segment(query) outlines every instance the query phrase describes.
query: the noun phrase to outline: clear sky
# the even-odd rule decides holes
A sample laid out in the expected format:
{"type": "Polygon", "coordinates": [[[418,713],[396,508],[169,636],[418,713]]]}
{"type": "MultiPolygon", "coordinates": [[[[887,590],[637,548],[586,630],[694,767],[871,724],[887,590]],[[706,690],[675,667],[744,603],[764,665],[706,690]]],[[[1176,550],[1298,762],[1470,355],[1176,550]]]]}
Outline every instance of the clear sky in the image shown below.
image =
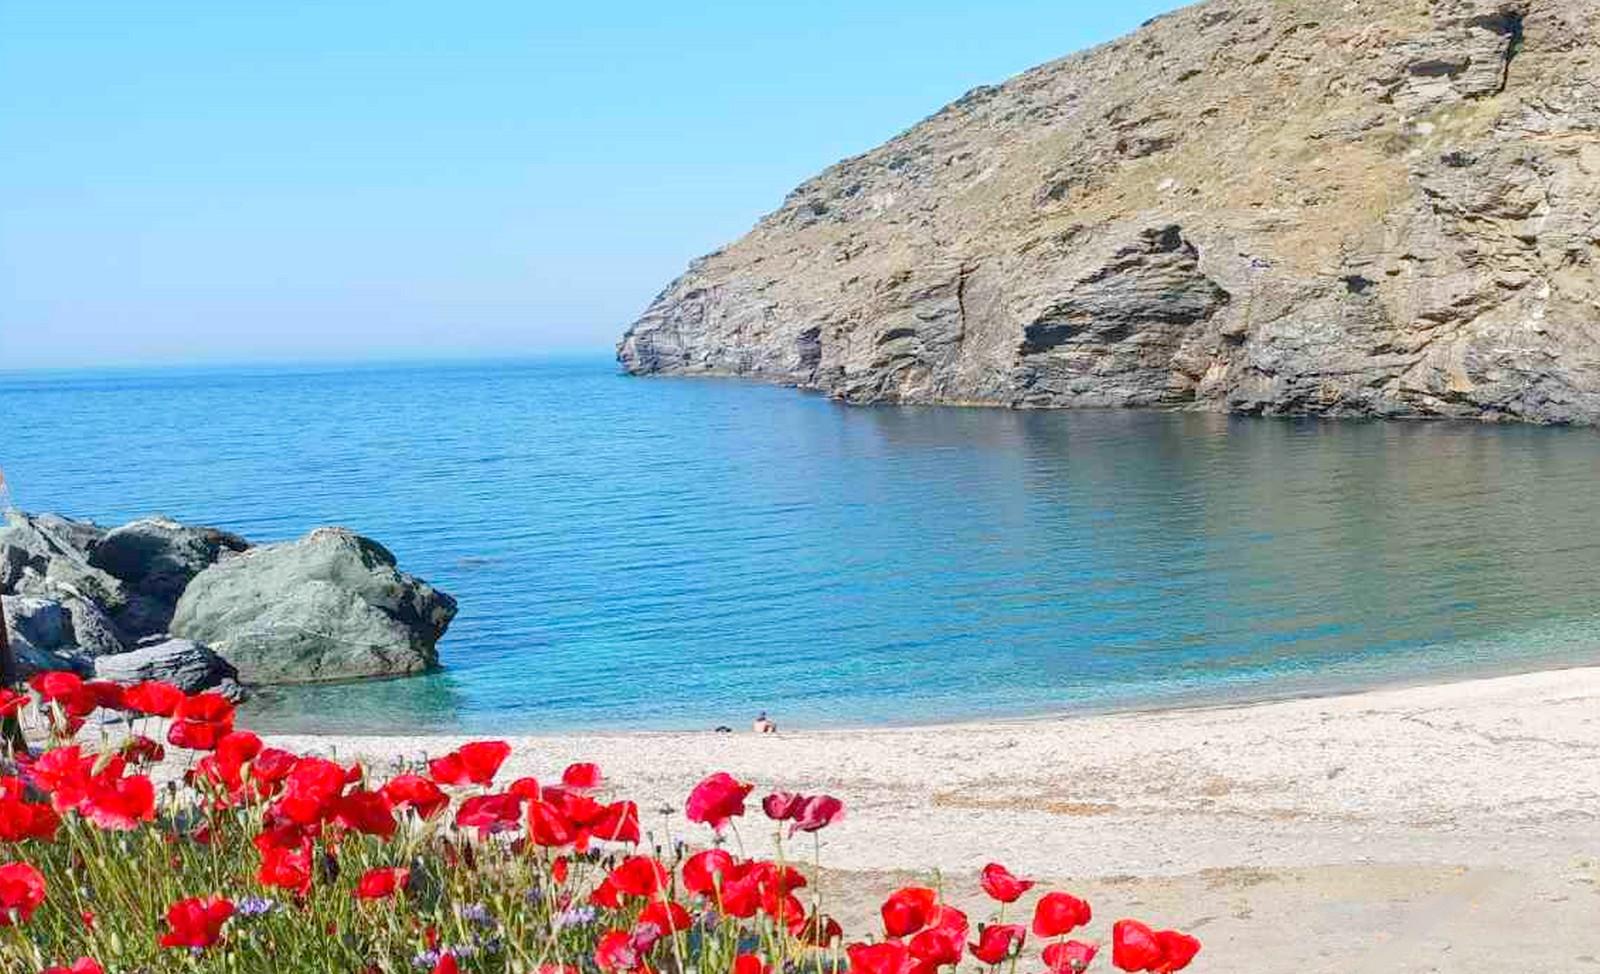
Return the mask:
{"type": "Polygon", "coordinates": [[[0,367],[509,355],[605,347],[689,259],[737,237],[809,174],[885,140],[969,89],[1128,31],[1175,0],[836,0],[675,3],[651,0],[0,0],[0,367]]]}

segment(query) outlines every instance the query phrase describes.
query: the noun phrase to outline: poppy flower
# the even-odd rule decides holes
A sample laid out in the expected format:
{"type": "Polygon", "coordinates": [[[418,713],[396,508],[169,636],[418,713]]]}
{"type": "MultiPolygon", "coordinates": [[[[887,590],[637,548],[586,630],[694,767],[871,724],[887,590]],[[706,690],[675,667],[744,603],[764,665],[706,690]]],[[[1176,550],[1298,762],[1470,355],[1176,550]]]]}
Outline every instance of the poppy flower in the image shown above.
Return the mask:
{"type": "Polygon", "coordinates": [[[83,683],[83,691],[92,698],[96,706],[110,710],[122,710],[124,706],[124,688],[117,683],[107,680],[93,680],[83,683]]]}
{"type": "Polygon", "coordinates": [[[687,930],[692,922],[690,915],[682,906],[676,903],[662,900],[654,900],[647,905],[640,915],[638,921],[639,925],[652,925],[663,933],[671,933],[687,930]]]}
{"type": "Polygon", "coordinates": [[[1199,940],[1191,936],[1172,930],[1160,930],[1154,934],[1162,952],[1162,960],[1155,969],[1160,974],[1169,974],[1186,968],[1202,947],[1199,940]]]}
{"type": "Polygon", "coordinates": [[[1048,944],[1042,952],[1042,959],[1053,974],[1079,974],[1087,968],[1098,952],[1098,945],[1075,940],[1048,944]]]}
{"type": "Polygon", "coordinates": [[[220,938],[222,927],[233,914],[235,908],[230,900],[217,896],[184,899],[170,906],[166,913],[168,932],[161,935],[160,946],[172,948],[207,948],[217,943],[220,938]]]}
{"type": "Polygon", "coordinates": [[[628,972],[637,969],[640,965],[639,953],[635,947],[633,936],[627,931],[613,930],[606,933],[601,937],[595,949],[594,961],[602,972],[628,972]]]}
{"type": "Polygon", "coordinates": [[[837,939],[843,937],[843,929],[836,919],[827,916],[814,914],[807,920],[800,936],[803,941],[813,946],[828,948],[837,939]]]}
{"type": "Polygon", "coordinates": [[[507,788],[508,792],[519,796],[527,800],[543,799],[543,792],[537,778],[525,776],[514,780],[507,788]]]}
{"type": "Polygon", "coordinates": [[[449,798],[432,780],[417,774],[403,774],[391,779],[382,786],[381,790],[395,808],[413,808],[423,819],[431,819],[449,804],[449,798]]]}
{"type": "Polygon", "coordinates": [[[386,839],[393,837],[397,827],[391,802],[382,792],[359,789],[335,799],[332,805],[332,820],[353,831],[386,839]]]}
{"type": "Polygon", "coordinates": [[[717,772],[704,779],[691,791],[686,803],[686,815],[691,822],[707,824],[719,833],[731,818],[744,815],[744,800],[754,785],[740,782],[725,772],[717,772]]]}
{"type": "Polygon", "coordinates": [[[762,808],[767,817],[775,821],[786,821],[793,818],[800,804],[804,800],[804,796],[796,793],[780,790],[767,795],[762,802],[762,808]]]}
{"type": "Polygon", "coordinates": [[[663,864],[649,856],[633,856],[624,860],[608,874],[607,878],[619,892],[631,896],[648,898],[654,896],[667,885],[670,874],[663,864]]]}
{"type": "Polygon", "coordinates": [[[959,964],[965,952],[967,929],[964,914],[959,925],[954,923],[930,926],[912,937],[908,943],[908,949],[920,968],[931,971],[939,967],[959,964]]]}
{"type": "MultiPolygon", "coordinates": [[[[54,748],[42,755],[25,769],[36,788],[50,795],[53,807],[59,812],[79,807],[87,797],[91,774],[96,762],[94,757],[84,755],[79,745],[54,748]]],[[[119,764],[121,759],[113,759],[112,764],[119,764]]]]}
{"type": "Polygon", "coordinates": [[[84,682],[77,674],[65,671],[43,671],[36,674],[28,680],[28,685],[46,702],[67,700],[75,697],[83,691],[84,682]]]}
{"type": "Polygon", "coordinates": [[[165,749],[160,743],[147,736],[141,735],[132,735],[120,746],[119,753],[129,762],[140,764],[157,764],[165,758],[165,749]]]}
{"type": "Polygon", "coordinates": [[[578,791],[592,791],[601,787],[603,780],[600,768],[597,764],[586,762],[570,764],[563,772],[561,778],[563,786],[578,791]]]}
{"type": "Polygon", "coordinates": [[[186,697],[185,693],[173,684],[157,680],[147,680],[126,688],[123,693],[123,703],[126,708],[151,716],[171,717],[186,697]]]}
{"type": "Polygon", "coordinates": [[[771,974],[770,967],[758,956],[751,954],[740,954],[735,957],[730,974],[771,974]]]}
{"type": "Polygon", "coordinates": [[[47,887],[44,876],[32,865],[21,861],[0,864],[0,927],[10,926],[15,922],[26,922],[45,899],[47,887]]]}
{"type": "Polygon", "coordinates": [[[846,947],[851,974],[909,974],[912,966],[912,958],[906,946],[900,942],[889,941],[877,944],[853,944],[846,947]]]}
{"type": "Polygon", "coordinates": [[[27,694],[14,691],[4,687],[0,687],[0,718],[14,716],[29,702],[30,698],[27,694]]]}
{"type": "Polygon", "coordinates": [[[286,889],[302,896],[309,892],[312,882],[312,844],[308,839],[295,846],[271,846],[261,850],[262,860],[257,873],[257,880],[264,886],[286,889]]]}
{"type": "Polygon", "coordinates": [[[407,886],[411,872],[405,868],[386,867],[369,869],[359,878],[354,893],[357,898],[367,900],[386,899],[407,886]]]}
{"type": "Polygon", "coordinates": [[[1054,937],[1067,934],[1078,927],[1088,924],[1092,917],[1092,910],[1087,902],[1063,892],[1050,892],[1041,897],[1036,906],[1032,924],[1033,933],[1041,937],[1054,937]]]}
{"type": "Polygon", "coordinates": [[[455,816],[455,825],[459,828],[476,828],[483,834],[496,834],[517,828],[521,818],[521,799],[517,795],[506,793],[473,796],[462,803],[455,816]]]}
{"type": "Polygon", "coordinates": [[[504,741],[485,741],[466,744],[454,751],[430,762],[429,767],[430,774],[437,783],[447,785],[490,784],[501,766],[511,752],[509,744],[504,741]]]}
{"type": "Polygon", "coordinates": [[[597,815],[592,818],[584,827],[589,835],[600,840],[636,844],[642,839],[637,803],[630,801],[620,801],[602,807],[597,815]]]}
{"type": "Polygon", "coordinates": [[[286,780],[301,758],[290,752],[279,748],[265,747],[250,761],[249,772],[250,780],[260,787],[263,794],[269,794],[275,791],[275,786],[286,780]]]}
{"type": "Polygon", "coordinates": [[[982,963],[992,966],[997,965],[1010,958],[1014,952],[1019,952],[1026,939],[1026,930],[1021,924],[991,924],[980,929],[978,942],[971,944],[970,949],[973,956],[982,963]]]}
{"type": "Polygon", "coordinates": [[[694,854],[685,861],[682,868],[682,879],[684,888],[691,893],[708,896],[713,895],[719,882],[734,866],[734,860],[731,854],[720,848],[712,848],[694,854]]]}
{"type": "Polygon", "coordinates": [[[576,829],[568,818],[555,806],[542,800],[528,802],[528,834],[531,841],[540,846],[547,847],[558,847],[571,844],[576,837],[576,829]]]}
{"type": "Polygon", "coordinates": [[[1017,877],[1000,863],[990,863],[982,869],[980,876],[980,884],[985,893],[993,899],[1002,903],[1013,903],[1035,885],[1034,881],[1017,877]]]}
{"type": "Polygon", "coordinates": [[[150,779],[142,775],[122,777],[118,774],[101,773],[91,779],[85,800],[79,812],[100,828],[108,830],[129,831],[137,828],[138,823],[154,819],[155,791],[150,779]]]}
{"type": "Polygon", "coordinates": [[[102,966],[95,960],[87,956],[83,956],[69,966],[59,965],[45,968],[41,974],[104,974],[102,966]]]}
{"type": "Polygon", "coordinates": [[[0,842],[20,842],[26,840],[51,841],[60,825],[60,817],[49,805],[25,802],[19,798],[5,797],[0,799],[0,842]]]}
{"type": "Polygon", "coordinates": [[[804,798],[794,811],[790,832],[791,838],[797,831],[816,832],[843,817],[844,807],[842,801],[832,796],[821,795],[804,798]]]}
{"type": "Polygon", "coordinates": [[[315,824],[333,813],[335,802],[342,793],[347,781],[346,769],[335,762],[315,757],[299,758],[283,782],[281,795],[271,808],[275,815],[301,825],[315,824]]]}
{"type": "Polygon", "coordinates": [[[895,891],[888,896],[880,909],[887,935],[893,937],[907,937],[921,930],[934,918],[937,908],[938,894],[934,889],[923,887],[906,887],[895,891]]]}
{"type": "Polygon", "coordinates": [[[1125,919],[1116,922],[1113,926],[1113,964],[1122,971],[1133,972],[1156,971],[1164,958],[1163,948],[1154,931],[1146,925],[1137,921],[1125,919]]]}
{"type": "Polygon", "coordinates": [[[173,721],[168,731],[168,743],[194,750],[213,750],[220,739],[232,731],[235,712],[234,705],[220,694],[208,691],[184,698],[175,709],[172,716],[173,721]]]}
{"type": "Polygon", "coordinates": [[[433,969],[432,974],[459,974],[459,965],[454,955],[448,952],[441,955],[438,960],[433,969]]]}

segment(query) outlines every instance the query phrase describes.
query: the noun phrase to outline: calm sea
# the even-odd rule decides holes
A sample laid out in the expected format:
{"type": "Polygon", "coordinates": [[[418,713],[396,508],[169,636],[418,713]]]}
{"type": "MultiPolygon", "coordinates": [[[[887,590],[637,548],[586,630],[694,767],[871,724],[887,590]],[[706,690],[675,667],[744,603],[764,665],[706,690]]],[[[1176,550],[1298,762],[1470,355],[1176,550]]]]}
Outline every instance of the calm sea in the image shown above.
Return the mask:
{"type": "Polygon", "coordinates": [[[0,458],[19,506],[115,522],[154,512],[225,527],[262,542],[294,537],[319,524],[345,524],[385,542],[407,567],[459,597],[462,611],[442,645],[444,672],[420,678],[263,693],[253,706],[255,726],[317,730],[531,730],[742,726],[763,707],[785,725],[866,725],[1247,699],[1600,659],[1600,435],[1590,431],[1468,425],[1257,420],[1190,414],[846,407],[792,390],[730,381],[628,378],[600,359],[372,368],[56,373],[0,376],[0,458]]]}

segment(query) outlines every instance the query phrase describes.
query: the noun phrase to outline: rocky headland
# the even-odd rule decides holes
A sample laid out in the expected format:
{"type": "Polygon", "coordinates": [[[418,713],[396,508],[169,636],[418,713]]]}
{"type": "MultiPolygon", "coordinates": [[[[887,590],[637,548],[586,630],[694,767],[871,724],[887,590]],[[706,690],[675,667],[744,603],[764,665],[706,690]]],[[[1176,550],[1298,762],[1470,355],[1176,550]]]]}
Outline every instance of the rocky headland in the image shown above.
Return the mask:
{"type": "Polygon", "coordinates": [[[412,674],[438,666],[436,646],[456,613],[455,599],[398,568],[395,557],[379,543],[341,528],[320,528],[296,541],[258,546],[227,532],[153,516],[112,529],[55,515],[9,512],[0,531],[0,593],[9,643],[22,679],[42,670],[66,670],[124,683],[163,678],[190,692],[212,688],[240,698],[250,685],[300,683],[412,674]]]}
{"type": "Polygon", "coordinates": [[[793,384],[853,402],[966,403],[1023,407],[1146,406],[1270,414],[1483,418],[1591,424],[1600,418],[1600,6],[1595,0],[1210,0],[1155,19],[1130,36],[972,91],[884,145],[838,164],[802,185],[740,241],[698,260],[660,295],[618,344],[618,360],[632,373],[749,375],[793,384]]]}

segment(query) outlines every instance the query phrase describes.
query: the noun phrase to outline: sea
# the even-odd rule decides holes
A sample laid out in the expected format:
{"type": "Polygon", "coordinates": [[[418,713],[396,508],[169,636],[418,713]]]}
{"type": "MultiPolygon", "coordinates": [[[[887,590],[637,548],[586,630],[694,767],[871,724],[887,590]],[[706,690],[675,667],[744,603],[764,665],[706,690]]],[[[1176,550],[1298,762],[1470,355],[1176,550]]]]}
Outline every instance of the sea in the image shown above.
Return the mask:
{"type": "Polygon", "coordinates": [[[849,406],[791,389],[730,379],[630,378],[603,354],[507,362],[0,373],[0,462],[17,506],[116,523],[154,513],[226,528],[261,543],[292,539],[320,525],[344,525],[382,541],[409,570],[456,596],[461,612],[441,643],[438,673],[400,679],[260,690],[246,709],[251,726],[287,732],[480,733],[745,727],[762,710],[784,727],[906,725],[1252,701],[1600,662],[1600,432],[1466,423],[1249,418],[1186,412],[849,406]]]}

